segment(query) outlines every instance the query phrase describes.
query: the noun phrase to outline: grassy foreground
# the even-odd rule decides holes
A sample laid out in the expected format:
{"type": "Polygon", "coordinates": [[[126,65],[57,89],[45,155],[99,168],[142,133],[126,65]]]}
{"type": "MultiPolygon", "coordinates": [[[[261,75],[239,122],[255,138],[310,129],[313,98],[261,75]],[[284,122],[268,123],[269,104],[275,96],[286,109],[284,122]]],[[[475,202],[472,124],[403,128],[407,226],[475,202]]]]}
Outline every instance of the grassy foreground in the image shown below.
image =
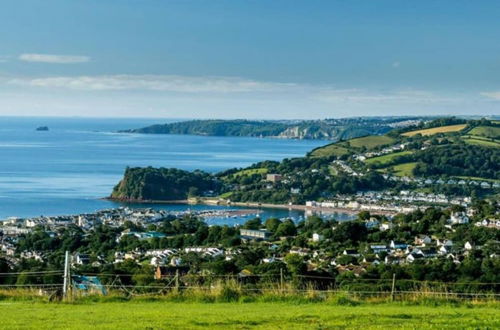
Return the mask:
{"type": "Polygon", "coordinates": [[[395,303],[364,303],[354,306],[350,306],[328,303],[259,302],[210,303],[134,300],[123,302],[48,303],[27,301],[7,301],[0,301],[1,329],[86,329],[90,328],[101,329],[198,329],[206,328],[225,329],[322,329],[343,328],[390,329],[396,328],[411,329],[434,328],[438,329],[481,328],[500,329],[500,313],[497,304],[475,305],[439,305],[435,306],[395,303]]]}

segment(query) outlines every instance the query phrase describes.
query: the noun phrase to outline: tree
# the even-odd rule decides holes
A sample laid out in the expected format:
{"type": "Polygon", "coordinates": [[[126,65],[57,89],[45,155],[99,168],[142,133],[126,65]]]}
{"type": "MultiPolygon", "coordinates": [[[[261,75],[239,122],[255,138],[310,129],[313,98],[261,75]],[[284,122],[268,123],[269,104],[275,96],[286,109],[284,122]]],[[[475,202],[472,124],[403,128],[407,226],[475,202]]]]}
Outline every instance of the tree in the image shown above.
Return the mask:
{"type": "Polygon", "coordinates": [[[288,254],[285,258],[285,262],[290,273],[294,275],[298,275],[303,274],[306,272],[307,268],[305,263],[303,257],[297,254],[288,254]]]}
{"type": "Polygon", "coordinates": [[[247,229],[251,229],[256,230],[260,229],[262,222],[260,218],[256,217],[256,218],[249,220],[244,224],[243,228],[247,229]]]}
{"type": "Polygon", "coordinates": [[[295,225],[293,221],[289,219],[287,219],[278,226],[276,231],[275,234],[276,237],[287,236],[295,236],[297,232],[296,226],[295,225]]]}

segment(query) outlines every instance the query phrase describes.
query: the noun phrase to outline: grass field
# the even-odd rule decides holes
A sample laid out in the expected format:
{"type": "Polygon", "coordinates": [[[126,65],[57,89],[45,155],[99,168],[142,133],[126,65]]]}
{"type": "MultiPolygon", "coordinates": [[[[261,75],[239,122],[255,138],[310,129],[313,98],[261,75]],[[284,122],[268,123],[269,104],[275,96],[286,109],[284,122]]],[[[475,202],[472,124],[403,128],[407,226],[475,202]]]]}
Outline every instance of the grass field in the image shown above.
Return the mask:
{"type": "Polygon", "coordinates": [[[500,138],[500,127],[486,126],[478,126],[469,131],[468,134],[473,135],[496,139],[500,138]]]}
{"type": "Polygon", "coordinates": [[[404,136],[413,136],[417,134],[420,134],[426,136],[433,135],[439,133],[445,133],[456,132],[461,130],[465,128],[467,126],[464,124],[458,124],[460,125],[456,125],[442,126],[433,128],[418,130],[408,132],[401,134],[404,136]]]}
{"type": "Polygon", "coordinates": [[[251,169],[245,169],[237,172],[233,174],[236,177],[243,176],[247,176],[257,174],[266,174],[268,170],[267,168],[253,168],[251,169]]]}
{"type": "Polygon", "coordinates": [[[500,315],[497,305],[476,306],[472,305],[448,305],[432,306],[404,304],[400,303],[364,304],[356,306],[349,306],[327,303],[255,302],[243,303],[200,303],[149,301],[107,302],[75,304],[20,302],[0,301],[1,327],[5,329],[191,329],[313,329],[350,328],[381,329],[422,329],[426,328],[445,329],[473,329],[484,328],[494,329],[500,327],[500,315]]]}
{"type": "Polygon", "coordinates": [[[391,162],[396,158],[401,156],[408,155],[412,153],[411,151],[400,151],[402,152],[397,152],[384,155],[367,159],[365,163],[369,164],[373,164],[377,163],[381,165],[387,164],[391,162]]]}
{"type": "Polygon", "coordinates": [[[412,162],[408,163],[405,163],[380,169],[376,171],[383,172],[388,172],[389,168],[390,170],[391,168],[394,175],[404,177],[402,176],[412,177],[413,175],[413,170],[417,164],[417,162],[412,162]]]}
{"type": "Polygon", "coordinates": [[[313,150],[310,155],[313,157],[322,157],[337,156],[341,156],[349,153],[348,149],[339,145],[337,143],[333,144],[332,144],[313,150]]]}
{"type": "Polygon", "coordinates": [[[318,148],[312,151],[310,155],[313,157],[319,157],[340,156],[348,154],[350,149],[352,148],[356,149],[357,148],[365,147],[369,150],[379,146],[386,145],[393,143],[396,140],[388,136],[380,136],[372,135],[374,136],[369,136],[351,139],[352,140],[338,142],[327,145],[323,147],[318,148]]]}
{"type": "Polygon", "coordinates": [[[469,137],[467,138],[463,138],[463,139],[465,142],[466,143],[474,145],[478,145],[488,147],[492,147],[499,148],[500,146],[500,142],[498,142],[490,141],[479,138],[479,139],[473,137],[469,137]]]}
{"type": "Polygon", "coordinates": [[[371,135],[373,136],[369,136],[351,139],[352,140],[347,141],[351,147],[358,148],[365,147],[368,149],[372,149],[379,146],[383,145],[387,145],[392,143],[396,140],[395,139],[385,135],[377,136],[379,135],[371,135]]]}

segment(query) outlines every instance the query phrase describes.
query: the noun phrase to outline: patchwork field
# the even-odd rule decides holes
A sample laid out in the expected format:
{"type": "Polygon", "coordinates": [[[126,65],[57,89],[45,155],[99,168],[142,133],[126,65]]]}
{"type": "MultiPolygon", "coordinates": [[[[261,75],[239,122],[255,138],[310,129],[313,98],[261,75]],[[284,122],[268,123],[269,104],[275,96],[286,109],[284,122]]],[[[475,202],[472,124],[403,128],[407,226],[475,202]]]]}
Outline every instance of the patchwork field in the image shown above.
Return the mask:
{"type": "Polygon", "coordinates": [[[420,134],[426,136],[433,135],[439,133],[445,133],[456,132],[461,130],[465,128],[467,126],[464,124],[458,124],[460,125],[456,125],[442,126],[433,128],[418,130],[408,132],[401,134],[404,136],[413,136],[417,134],[420,134]]]}
{"type": "Polygon", "coordinates": [[[364,304],[357,306],[345,306],[326,303],[285,303],[281,302],[221,303],[199,303],[148,301],[110,302],[73,304],[18,302],[2,301],[0,305],[2,328],[9,329],[197,329],[313,329],[340,328],[391,329],[456,329],[485,328],[494,329],[500,327],[500,314],[496,305],[474,306],[454,305],[428,306],[395,304],[364,304]]]}

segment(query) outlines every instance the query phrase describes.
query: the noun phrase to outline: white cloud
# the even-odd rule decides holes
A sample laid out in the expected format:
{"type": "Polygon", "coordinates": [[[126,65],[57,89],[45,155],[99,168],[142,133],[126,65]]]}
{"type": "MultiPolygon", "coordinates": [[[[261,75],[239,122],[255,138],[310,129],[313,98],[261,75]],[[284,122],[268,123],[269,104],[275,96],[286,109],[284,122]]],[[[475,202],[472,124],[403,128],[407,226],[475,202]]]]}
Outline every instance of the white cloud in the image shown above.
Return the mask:
{"type": "Polygon", "coordinates": [[[349,103],[353,104],[357,103],[370,104],[390,104],[388,103],[404,105],[405,104],[426,104],[449,103],[460,102],[464,100],[456,96],[448,96],[440,94],[436,94],[428,91],[416,90],[397,90],[375,91],[371,91],[359,89],[326,89],[314,95],[314,97],[318,100],[331,103],[349,103]]]}
{"type": "Polygon", "coordinates": [[[23,78],[13,79],[9,81],[10,84],[26,86],[50,88],[57,88],[87,91],[96,91],[133,90],[175,92],[194,93],[202,93],[207,92],[218,93],[282,91],[297,85],[291,84],[268,82],[263,82],[239,78],[219,77],[196,77],[169,75],[110,75],[108,76],[80,76],[72,77],[68,76],[35,78],[23,78]]]}
{"type": "Polygon", "coordinates": [[[483,96],[496,100],[500,100],[500,91],[495,91],[497,92],[483,92],[479,94],[482,96],[483,96]]]}
{"type": "Polygon", "coordinates": [[[29,62],[38,62],[56,64],[63,64],[84,63],[90,61],[90,57],[86,56],[78,55],[65,55],[43,54],[36,54],[31,53],[27,54],[21,54],[18,58],[19,60],[29,62]]]}

